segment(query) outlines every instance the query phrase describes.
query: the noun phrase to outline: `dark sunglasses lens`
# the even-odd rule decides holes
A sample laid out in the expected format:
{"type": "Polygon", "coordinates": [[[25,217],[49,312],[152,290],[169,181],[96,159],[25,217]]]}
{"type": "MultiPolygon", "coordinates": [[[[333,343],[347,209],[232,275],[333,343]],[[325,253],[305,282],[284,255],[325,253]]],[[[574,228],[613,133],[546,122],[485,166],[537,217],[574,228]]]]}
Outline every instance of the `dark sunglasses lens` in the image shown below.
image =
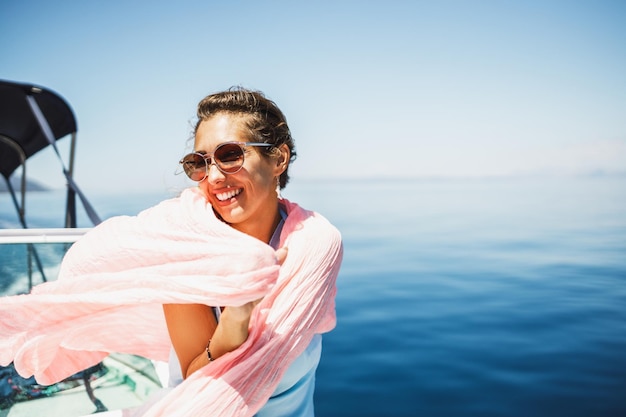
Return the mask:
{"type": "Polygon", "coordinates": [[[185,172],[188,177],[194,181],[201,181],[205,177],[206,173],[206,162],[202,155],[193,153],[185,156],[182,161],[182,165],[185,172]]]}
{"type": "Polygon", "coordinates": [[[235,173],[242,167],[244,160],[244,153],[242,147],[236,144],[223,144],[216,149],[214,153],[214,158],[220,169],[226,173],[235,173]]]}

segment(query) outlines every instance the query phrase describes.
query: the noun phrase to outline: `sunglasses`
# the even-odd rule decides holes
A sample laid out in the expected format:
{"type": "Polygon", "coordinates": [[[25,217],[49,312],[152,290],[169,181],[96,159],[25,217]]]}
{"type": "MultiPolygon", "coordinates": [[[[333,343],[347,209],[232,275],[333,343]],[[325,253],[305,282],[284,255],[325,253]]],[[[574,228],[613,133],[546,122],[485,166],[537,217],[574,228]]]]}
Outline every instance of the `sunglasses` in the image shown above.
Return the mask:
{"type": "Polygon", "coordinates": [[[212,154],[206,154],[194,152],[184,156],[179,162],[182,166],[185,173],[191,180],[199,182],[205,179],[208,175],[210,165],[215,164],[219,171],[225,174],[236,174],[242,167],[244,162],[245,148],[249,146],[258,147],[272,147],[272,144],[255,142],[226,142],[217,146],[212,154]]]}

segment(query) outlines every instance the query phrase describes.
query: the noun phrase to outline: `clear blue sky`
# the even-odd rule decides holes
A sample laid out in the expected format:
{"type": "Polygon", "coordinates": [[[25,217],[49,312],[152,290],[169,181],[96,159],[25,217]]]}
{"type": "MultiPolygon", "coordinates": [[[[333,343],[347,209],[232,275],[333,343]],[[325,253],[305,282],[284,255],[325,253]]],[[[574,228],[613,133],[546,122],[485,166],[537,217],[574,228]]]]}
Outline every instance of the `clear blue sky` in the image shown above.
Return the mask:
{"type": "MultiPolygon", "coordinates": [[[[73,107],[79,125],[76,176],[82,190],[159,190],[178,185],[182,178],[174,176],[179,158],[190,149],[189,137],[196,103],[206,94],[236,85],[261,89],[286,112],[300,155],[292,168],[294,181],[306,178],[370,178],[539,174],[581,174],[626,171],[626,1],[331,1],[309,2],[269,1],[63,1],[3,0],[0,4],[0,78],[42,85],[60,93],[73,107]]],[[[41,155],[28,164],[29,172],[45,183],[61,184],[43,169],[54,163],[54,157],[41,155]]]]}

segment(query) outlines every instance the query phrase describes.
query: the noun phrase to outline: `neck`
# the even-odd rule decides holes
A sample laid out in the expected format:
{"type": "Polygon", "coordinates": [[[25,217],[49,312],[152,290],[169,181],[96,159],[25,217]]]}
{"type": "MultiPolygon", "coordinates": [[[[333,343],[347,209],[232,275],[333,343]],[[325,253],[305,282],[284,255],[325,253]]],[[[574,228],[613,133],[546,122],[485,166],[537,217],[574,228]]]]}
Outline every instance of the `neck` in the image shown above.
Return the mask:
{"type": "Polygon", "coordinates": [[[257,217],[253,223],[247,222],[244,224],[229,224],[234,228],[243,233],[245,233],[262,241],[269,244],[270,241],[276,228],[280,222],[281,218],[278,203],[278,201],[274,209],[268,211],[258,218],[257,217]]]}

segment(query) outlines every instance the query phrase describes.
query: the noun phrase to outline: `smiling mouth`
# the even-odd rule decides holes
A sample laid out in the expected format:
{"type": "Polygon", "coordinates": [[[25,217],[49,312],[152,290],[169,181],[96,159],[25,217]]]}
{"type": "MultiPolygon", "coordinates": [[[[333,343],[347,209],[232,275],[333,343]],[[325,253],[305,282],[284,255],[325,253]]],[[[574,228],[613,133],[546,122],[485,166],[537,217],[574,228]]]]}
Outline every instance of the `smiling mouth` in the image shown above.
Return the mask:
{"type": "Polygon", "coordinates": [[[225,201],[230,199],[240,194],[242,190],[239,188],[235,189],[233,189],[215,194],[217,199],[220,201],[225,201]]]}

